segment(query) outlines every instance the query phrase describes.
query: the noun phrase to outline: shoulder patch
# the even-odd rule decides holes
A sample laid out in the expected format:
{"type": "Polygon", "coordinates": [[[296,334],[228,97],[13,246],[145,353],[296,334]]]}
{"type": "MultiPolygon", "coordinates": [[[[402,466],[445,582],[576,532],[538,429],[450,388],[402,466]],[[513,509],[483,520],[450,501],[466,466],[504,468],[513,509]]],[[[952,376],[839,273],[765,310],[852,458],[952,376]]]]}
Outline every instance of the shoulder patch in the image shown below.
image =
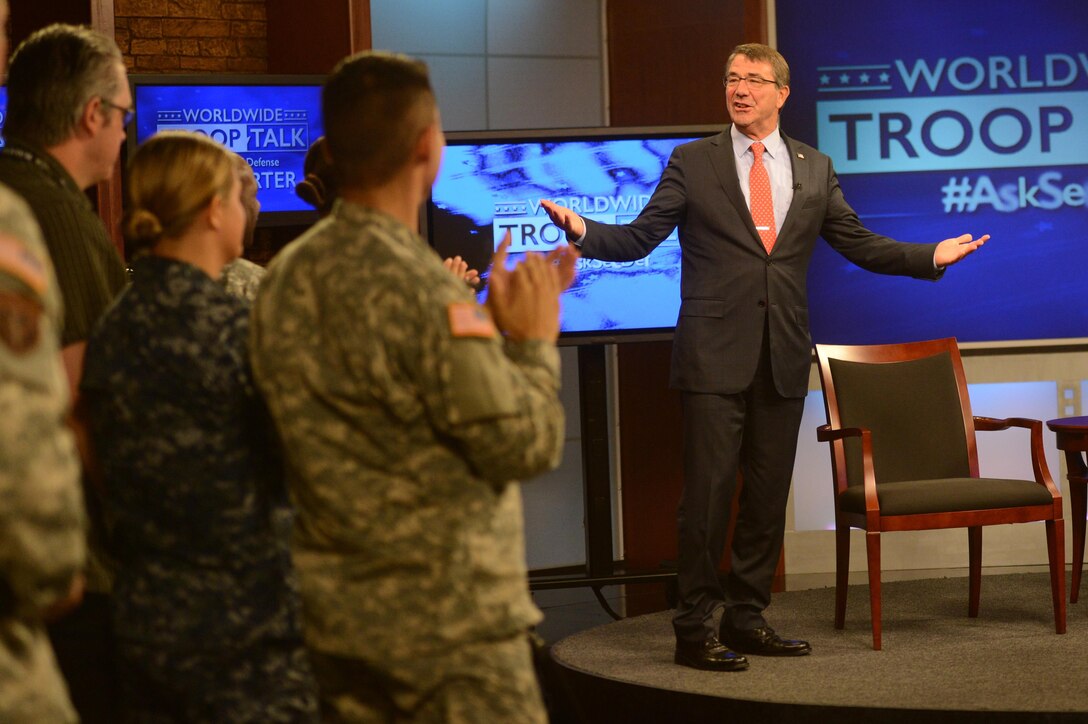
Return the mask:
{"type": "Polygon", "coordinates": [[[451,334],[455,338],[473,337],[482,338],[491,338],[499,334],[487,310],[478,304],[471,302],[462,302],[460,303],[451,303],[447,306],[447,310],[451,334]]]}
{"type": "Polygon", "coordinates": [[[40,321],[42,310],[40,304],[26,296],[10,292],[0,292],[0,344],[19,356],[24,354],[36,346],[40,335],[40,321]]]}
{"type": "Polygon", "coordinates": [[[0,270],[9,273],[22,282],[39,295],[43,295],[47,286],[47,276],[46,269],[41,260],[34,255],[24,244],[14,237],[0,232],[0,270]]]}

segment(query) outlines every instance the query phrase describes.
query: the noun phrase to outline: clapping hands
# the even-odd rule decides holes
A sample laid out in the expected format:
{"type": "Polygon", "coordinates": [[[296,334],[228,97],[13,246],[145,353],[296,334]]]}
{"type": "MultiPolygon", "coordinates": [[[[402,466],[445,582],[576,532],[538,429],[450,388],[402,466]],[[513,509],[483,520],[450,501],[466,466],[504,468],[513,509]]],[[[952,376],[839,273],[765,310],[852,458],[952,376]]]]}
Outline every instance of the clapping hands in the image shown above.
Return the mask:
{"type": "Polygon", "coordinates": [[[499,329],[512,340],[542,340],[554,342],[559,335],[559,297],[574,281],[576,262],[579,256],[577,249],[571,246],[561,246],[546,255],[530,253],[510,271],[505,267],[511,235],[507,232],[494,256],[490,275],[487,305],[499,329]]]}

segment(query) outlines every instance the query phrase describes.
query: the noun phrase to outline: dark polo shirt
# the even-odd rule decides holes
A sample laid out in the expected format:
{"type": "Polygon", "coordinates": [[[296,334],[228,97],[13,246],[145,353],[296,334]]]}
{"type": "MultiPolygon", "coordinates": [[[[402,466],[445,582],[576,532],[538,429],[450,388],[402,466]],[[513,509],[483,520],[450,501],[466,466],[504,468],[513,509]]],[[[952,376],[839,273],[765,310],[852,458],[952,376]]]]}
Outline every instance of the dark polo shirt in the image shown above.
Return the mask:
{"type": "Polygon", "coordinates": [[[0,154],[0,180],[26,200],[37,219],[53,263],[64,303],[64,323],[61,342],[63,346],[86,339],[96,321],[127,282],[124,264],[88,198],[58,161],[42,149],[11,138],[0,154]]]}

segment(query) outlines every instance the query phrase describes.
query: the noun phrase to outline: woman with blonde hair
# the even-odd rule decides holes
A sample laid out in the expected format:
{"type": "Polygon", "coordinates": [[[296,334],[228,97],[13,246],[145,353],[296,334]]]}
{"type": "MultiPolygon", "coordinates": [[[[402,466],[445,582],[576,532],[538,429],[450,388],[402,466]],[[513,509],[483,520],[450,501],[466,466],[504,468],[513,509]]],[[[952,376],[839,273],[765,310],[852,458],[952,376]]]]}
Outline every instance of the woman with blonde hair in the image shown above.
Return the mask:
{"type": "Polygon", "coordinates": [[[246,222],[241,183],[231,154],[209,138],[183,131],[156,135],[137,150],[130,162],[124,232],[133,259],[134,281],[103,317],[88,343],[82,388],[87,400],[93,444],[100,465],[114,552],[119,564],[113,599],[123,706],[127,721],[220,722],[316,721],[316,696],[298,625],[298,600],[281,518],[287,503],[278,456],[247,362],[248,302],[228,294],[218,282],[223,266],[240,255],[246,222]]]}

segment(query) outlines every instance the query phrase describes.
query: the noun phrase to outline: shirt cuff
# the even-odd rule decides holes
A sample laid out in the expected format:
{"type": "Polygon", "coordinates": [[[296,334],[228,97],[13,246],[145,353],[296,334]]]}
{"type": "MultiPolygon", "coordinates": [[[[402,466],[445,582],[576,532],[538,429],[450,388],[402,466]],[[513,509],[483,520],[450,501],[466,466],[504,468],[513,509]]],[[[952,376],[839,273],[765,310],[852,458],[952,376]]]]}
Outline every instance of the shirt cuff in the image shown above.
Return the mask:
{"type": "Polygon", "coordinates": [[[588,226],[585,222],[585,220],[583,217],[583,233],[576,239],[571,240],[568,236],[568,241],[578,248],[581,248],[586,237],[588,232],[588,226]]]}

